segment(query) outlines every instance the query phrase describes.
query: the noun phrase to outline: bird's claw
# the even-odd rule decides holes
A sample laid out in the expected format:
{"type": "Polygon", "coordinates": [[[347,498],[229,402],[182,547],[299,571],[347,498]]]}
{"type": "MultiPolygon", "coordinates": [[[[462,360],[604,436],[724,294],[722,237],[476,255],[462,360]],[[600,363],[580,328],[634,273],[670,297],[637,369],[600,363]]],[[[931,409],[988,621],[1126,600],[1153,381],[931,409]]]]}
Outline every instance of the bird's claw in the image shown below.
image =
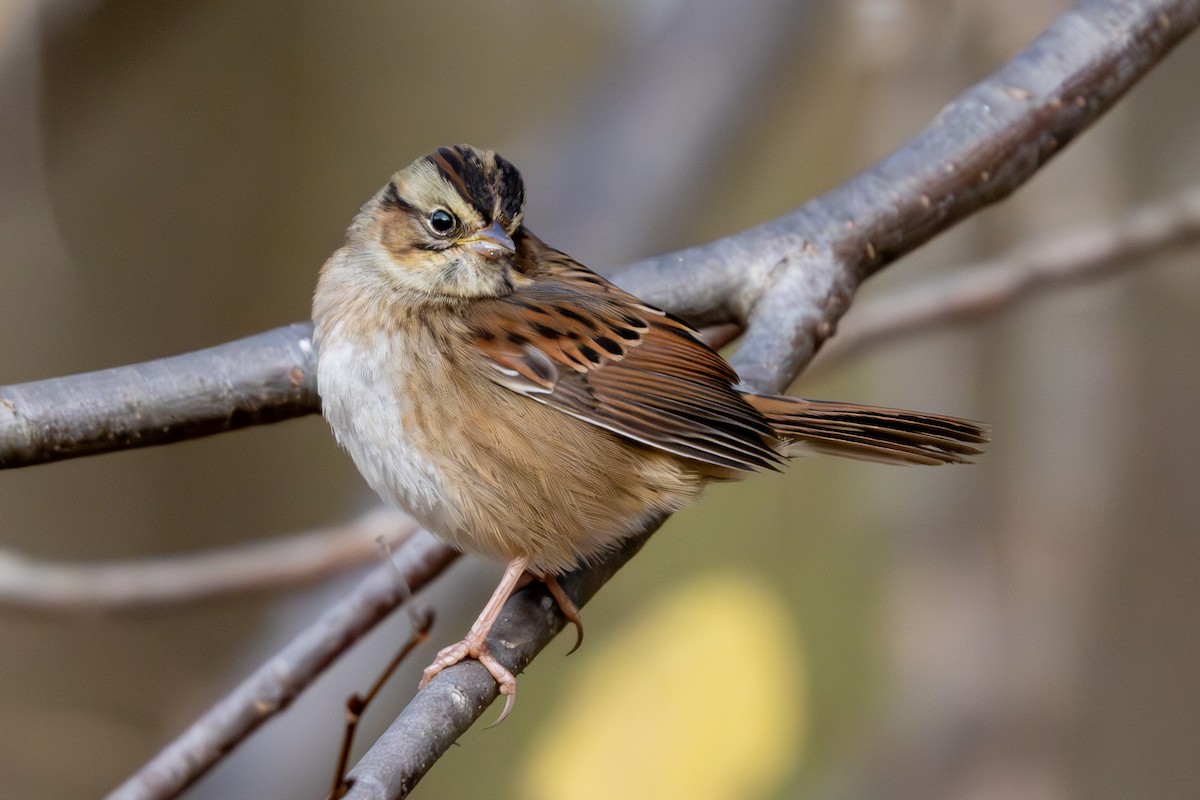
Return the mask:
{"type": "Polygon", "coordinates": [[[475,642],[470,637],[440,650],[431,665],[423,671],[423,676],[418,688],[423,688],[443,670],[468,658],[474,658],[486,668],[498,685],[500,694],[505,696],[505,705],[499,717],[488,728],[498,725],[509,715],[515,703],[516,687],[516,677],[492,655],[484,642],[475,642]]]}

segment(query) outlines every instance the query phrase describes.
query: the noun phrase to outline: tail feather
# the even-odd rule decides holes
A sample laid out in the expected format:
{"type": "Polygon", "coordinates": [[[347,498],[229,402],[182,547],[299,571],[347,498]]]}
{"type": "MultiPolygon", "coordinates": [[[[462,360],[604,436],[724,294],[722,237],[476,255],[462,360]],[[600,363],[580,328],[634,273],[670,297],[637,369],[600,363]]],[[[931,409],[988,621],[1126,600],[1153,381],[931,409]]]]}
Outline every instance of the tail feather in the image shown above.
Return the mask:
{"type": "Polygon", "coordinates": [[[947,463],[966,463],[983,451],[977,446],[990,441],[988,426],[973,421],[944,415],[790,397],[747,394],[745,398],[767,418],[784,441],[781,450],[798,449],[880,463],[936,465],[947,463]]]}

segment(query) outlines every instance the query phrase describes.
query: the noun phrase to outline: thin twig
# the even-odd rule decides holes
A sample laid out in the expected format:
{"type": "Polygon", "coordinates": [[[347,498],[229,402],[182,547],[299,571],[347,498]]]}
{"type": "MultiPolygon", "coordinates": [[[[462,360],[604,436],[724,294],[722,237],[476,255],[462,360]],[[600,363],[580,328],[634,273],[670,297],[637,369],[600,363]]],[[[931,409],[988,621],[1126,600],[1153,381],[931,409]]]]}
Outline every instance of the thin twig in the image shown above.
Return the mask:
{"type": "MultiPolygon", "coordinates": [[[[499,695],[496,682],[480,663],[470,659],[442,671],[419,692],[349,774],[352,785],[345,798],[385,798],[405,796],[435,762],[499,695]]],[[[541,582],[535,582],[510,597],[489,638],[489,647],[498,660],[515,673],[522,671],[566,624],[556,603],[541,582]]],[[[658,519],[601,562],[558,579],[560,585],[578,606],[584,605],[639,549],[664,520],[658,519]]]]}
{"type": "Polygon", "coordinates": [[[99,565],[42,564],[12,553],[0,552],[0,607],[43,613],[85,614],[138,611],[275,588],[313,583],[330,575],[380,559],[376,543],[381,539],[395,544],[418,529],[414,521],[397,511],[380,507],[344,524],[298,534],[279,540],[244,545],[213,552],[99,565]]]}
{"type": "Polygon", "coordinates": [[[420,611],[412,611],[411,618],[412,625],[410,636],[380,673],[368,691],[364,695],[355,694],[348,698],[346,705],[346,724],[331,786],[330,799],[337,800],[344,796],[350,785],[346,777],[349,759],[355,736],[363,714],[402,663],[415,648],[426,641],[433,624],[434,616],[428,609],[420,611]]]}
{"type": "MultiPolygon", "coordinates": [[[[187,729],[180,737],[170,744],[109,795],[109,800],[145,800],[177,796],[265,720],[282,710],[337,657],[395,608],[407,593],[398,589],[395,569],[385,564],[375,570],[347,595],[187,729]]],[[[409,588],[416,591],[442,572],[459,554],[425,531],[419,531],[397,548],[392,560],[409,588]]]]}

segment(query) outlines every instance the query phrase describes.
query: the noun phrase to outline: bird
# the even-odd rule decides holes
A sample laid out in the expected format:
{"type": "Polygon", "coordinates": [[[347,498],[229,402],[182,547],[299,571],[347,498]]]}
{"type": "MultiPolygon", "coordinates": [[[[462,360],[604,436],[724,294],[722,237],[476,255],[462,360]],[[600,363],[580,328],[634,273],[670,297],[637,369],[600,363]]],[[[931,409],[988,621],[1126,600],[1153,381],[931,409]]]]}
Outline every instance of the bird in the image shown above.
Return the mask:
{"type": "Polygon", "coordinates": [[[885,463],[933,465],[968,462],[990,438],[986,425],[952,416],[756,393],[741,388],[736,371],[684,321],[639,299],[541,240],[524,225],[525,187],[518,169],[491,150],[460,145],[440,147],[400,170],[359,210],[340,247],[320,270],[313,301],[318,394],[333,435],[374,491],[456,548],[506,563],[499,585],[464,639],[441,650],[422,676],[422,687],[447,667],[471,657],[485,665],[507,700],[497,723],[508,715],[516,695],[516,677],[489,651],[487,638],[506,600],[524,581],[542,580],[582,642],[581,616],[556,577],[605,555],[650,522],[697,501],[707,485],[761,470],[775,470],[793,455],[820,453],[885,463]]]}

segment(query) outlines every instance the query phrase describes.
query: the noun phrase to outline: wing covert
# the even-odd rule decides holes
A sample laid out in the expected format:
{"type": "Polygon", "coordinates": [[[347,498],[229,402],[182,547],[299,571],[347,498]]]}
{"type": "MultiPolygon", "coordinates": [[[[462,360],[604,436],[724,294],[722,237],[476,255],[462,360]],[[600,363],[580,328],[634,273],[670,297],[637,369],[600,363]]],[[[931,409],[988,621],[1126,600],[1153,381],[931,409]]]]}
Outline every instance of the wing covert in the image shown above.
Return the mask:
{"type": "Polygon", "coordinates": [[[640,443],[704,463],[735,469],[774,468],[782,459],[772,447],[778,440],[768,420],[733,388],[738,375],[684,323],[644,303],[564,255],[541,245],[545,250],[536,257],[537,271],[510,296],[473,303],[469,312],[469,328],[483,368],[493,381],[536,401],[640,443]]]}

